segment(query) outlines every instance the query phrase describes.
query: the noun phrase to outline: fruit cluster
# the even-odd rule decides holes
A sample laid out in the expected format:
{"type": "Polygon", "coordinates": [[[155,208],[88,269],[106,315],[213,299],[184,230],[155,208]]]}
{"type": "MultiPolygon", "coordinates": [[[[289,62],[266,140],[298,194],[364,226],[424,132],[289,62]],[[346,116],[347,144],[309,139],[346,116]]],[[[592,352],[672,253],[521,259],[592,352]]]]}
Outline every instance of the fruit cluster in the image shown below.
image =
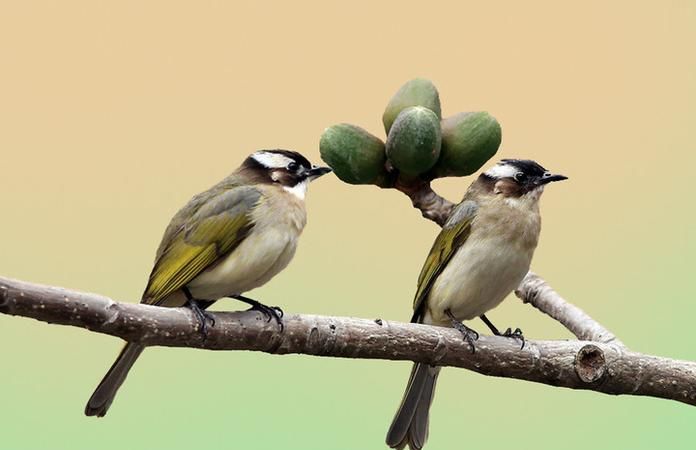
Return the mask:
{"type": "Polygon", "coordinates": [[[321,137],[320,146],[321,157],[344,182],[352,184],[374,184],[381,187],[393,187],[398,178],[407,182],[419,179],[428,181],[439,177],[471,175],[496,153],[501,141],[501,129],[496,119],[486,112],[473,112],[461,113],[442,119],[439,94],[432,82],[425,79],[414,79],[402,86],[388,103],[382,118],[387,136],[386,145],[382,140],[356,125],[340,124],[327,128],[321,137]]]}

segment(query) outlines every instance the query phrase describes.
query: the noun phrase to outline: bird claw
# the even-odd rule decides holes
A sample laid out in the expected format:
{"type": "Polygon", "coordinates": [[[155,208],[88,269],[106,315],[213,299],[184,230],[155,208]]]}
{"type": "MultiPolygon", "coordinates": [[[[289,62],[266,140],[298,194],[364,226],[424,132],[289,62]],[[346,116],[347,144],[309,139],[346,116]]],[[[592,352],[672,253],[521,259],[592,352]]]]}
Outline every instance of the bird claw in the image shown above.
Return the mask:
{"type": "Polygon", "coordinates": [[[502,334],[485,315],[481,315],[480,317],[483,322],[488,326],[494,335],[498,336],[511,338],[521,340],[521,346],[520,350],[524,349],[525,343],[525,339],[522,332],[520,328],[516,328],[513,332],[509,326],[502,334]]]}
{"type": "Polygon", "coordinates": [[[453,327],[459,331],[462,335],[463,339],[468,343],[471,349],[471,354],[475,353],[475,341],[479,339],[479,334],[474,330],[468,327],[460,322],[453,322],[453,327]]]}
{"type": "Polygon", "coordinates": [[[461,333],[463,338],[469,345],[471,349],[471,354],[475,353],[475,341],[479,339],[479,333],[459,321],[452,315],[451,311],[447,310],[446,313],[450,318],[452,322],[452,326],[461,333]]]}
{"type": "Polygon", "coordinates": [[[281,318],[284,316],[284,312],[283,311],[280,307],[276,306],[272,306],[271,308],[276,312],[279,318],[281,318]]]}
{"type": "Polygon", "coordinates": [[[230,297],[244,302],[252,306],[247,311],[260,311],[266,318],[266,322],[270,322],[273,318],[279,326],[281,333],[284,329],[284,325],[282,319],[284,315],[283,311],[280,307],[276,306],[267,306],[262,303],[244,296],[240,295],[233,295],[230,297]]]}
{"type": "Polygon", "coordinates": [[[202,335],[204,340],[208,337],[208,320],[212,324],[209,326],[214,327],[216,322],[214,315],[200,307],[195,299],[188,299],[187,305],[192,311],[196,317],[199,323],[199,330],[202,335]]]}
{"type": "Polygon", "coordinates": [[[516,339],[521,341],[521,346],[520,350],[524,349],[525,343],[526,342],[521,329],[517,327],[513,332],[509,326],[501,335],[502,337],[506,337],[516,339]]]}
{"type": "Polygon", "coordinates": [[[258,302],[252,305],[247,311],[253,311],[253,310],[261,312],[266,318],[266,322],[270,322],[272,318],[277,322],[280,327],[282,332],[284,327],[283,323],[282,318],[284,314],[283,310],[277,306],[268,306],[258,302]]]}

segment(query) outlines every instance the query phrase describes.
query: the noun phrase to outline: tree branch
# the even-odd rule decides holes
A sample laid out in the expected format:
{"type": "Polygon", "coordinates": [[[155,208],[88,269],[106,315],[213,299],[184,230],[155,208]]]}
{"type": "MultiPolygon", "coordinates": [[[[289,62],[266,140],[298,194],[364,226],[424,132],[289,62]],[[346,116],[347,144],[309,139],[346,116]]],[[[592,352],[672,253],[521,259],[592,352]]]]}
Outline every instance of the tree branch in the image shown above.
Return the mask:
{"type": "Polygon", "coordinates": [[[620,347],[624,347],[623,343],[613,334],[579,308],[569,303],[551,288],[546,282],[533,272],[529,272],[525,277],[515,293],[524,303],[528,303],[561,323],[580,340],[594,341],[607,344],[613,344],[620,347]]]}
{"type": "Polygon", "coordinates": [[[397,179],[394,188],[405,194],[411,199],[413,207],[421,211],[423,217],[433,221],[442,227],[449,216],[455,204],[437,194],[432,188],[429,182],[422,181],[418,181],[414,183],[404,183],[401,179],[397,179]]]}
{"type": "MultiPolygon", "coordinates": [[[[614,344],[579,341],[528,341],[523,351],[517,341],[508,338],[482,336],[477,342],[476,350],[473,354],[458,332],[454,329],[376,320],[308,315],[289,315],[284,318],[285,329],[281,332],[275,321],[267,322],[259,312],[215,313],[216,321],[205,340],[201,337],[195,317],[188,308],[168,308],[137,304],[117,303],[107,297],[8,279],[0,277],[0,313],[29,317],[50,323],[75,326],[149,345],[204,348],[214,350],[250,350],[276,354],[306,354],[315,356],[413,361],[443,366],[461,367],[486,375],[519,379],[568,388],[592,390],[610,394],[627,394],[659,397],[696,405],[696,363],[646,355],[626,350],[614,344]]],[[[544,301],[559,306],[551,295],[544,301]]]]}

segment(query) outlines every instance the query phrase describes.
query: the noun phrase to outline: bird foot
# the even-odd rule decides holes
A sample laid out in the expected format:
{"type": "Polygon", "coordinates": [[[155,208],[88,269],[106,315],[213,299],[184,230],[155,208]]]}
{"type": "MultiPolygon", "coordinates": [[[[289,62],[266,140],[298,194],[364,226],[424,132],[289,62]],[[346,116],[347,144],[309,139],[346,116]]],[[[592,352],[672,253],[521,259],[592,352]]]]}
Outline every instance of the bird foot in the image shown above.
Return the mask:
{"type": "Polygon", "coordinates": [[[270,322],[272,318],[280,327],[282,333],[284,326],[282,319],[284,314],[282,309],[277,306],[268,306],[258,301],[239,295],[234,295],[231,297],[244,302],[252,306],[247,311],[260,311],[266,318],[266,322],[270,322]]]}
{"type": "Polygon", "coordinates": [[[521,342],[521,346],[520,350],[524,349],[525,343],[526,342],[522,331],[520,328],[516,328],[514,331],[509,327],[499,336],[506,337],[518,340],[521,342]]]}
{"type": "Polygon", "coordinates": [[[476,331],[469,327],[465,325],[454,317],[450,310],[445,311],[445,312],[452,322],[452,326],[461,333],[463,338],[469,345],[472,353],[475,353],[475,341],[479,339],[479,335],[476,331]]]}
{"type": "Polygon", "coordinates": [[[282,318],[284,314],[281,308],[277,306],[268,306],[262,303],[258,303],[251,306],[248,310],[251,311],[255,310],[261,312],[266,318],[266,322],[270,322],[272,318],[282,329],[283,325],[282,318]]]}
{"type": "Polygon", "coordinates": [[[187,307],[189,307],[192,311],[198,320],[199,324],[199,330],[205,340],[208,334],[208,322],[210,322],[212,328],[215,324],[215,320],[214,315],[201,308],[198,304],[197,299],[189,298],[187,302],[187,307]]]}
{"type": "Polygon", "coordinates": [[[486,324],[494,335],[504,337],[512,338],[521,341],[521,346],[520,350],[524,349],[525,343],[525,339],[522,332],[520,328],[516,328],[513,332],[511,328],[507,328],[502,334],[495,326],[485,315],[481,315],[480,317],[482,321],[486,324]]]}

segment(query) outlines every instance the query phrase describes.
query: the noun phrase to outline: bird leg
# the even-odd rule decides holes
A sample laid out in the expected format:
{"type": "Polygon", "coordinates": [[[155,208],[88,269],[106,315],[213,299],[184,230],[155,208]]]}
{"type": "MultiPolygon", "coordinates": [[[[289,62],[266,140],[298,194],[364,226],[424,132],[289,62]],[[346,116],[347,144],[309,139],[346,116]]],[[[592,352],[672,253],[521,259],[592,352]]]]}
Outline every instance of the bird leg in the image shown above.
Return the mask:
{"type": "Polygon", "coordinates": [[[230,297],[246,303],[251,305],[250,311],[253,310],[259,311],[266,316],[267,322],[270,322],[271,319],[274,319],[280,327],[281,333],[284,328],[282,318],[284,314],[281,308],[277,306],[268,306],[260,302],[250,298],[240,295],[236,294],[230,296],[230,297]]]}
{"type": "Polygon", "coordinates": [[[193,312],[199,322],[199,329],[204,339],[207,338],[208,331],[208,327],[207,322],[210,321],[212,326],[216,325],[214,315],[208,312],[203,308],[199,304],[199,300],[195,299],[188,288],[184,286],[182,290],[188,300],[186,306],[190,308],[193,312]]]}
{"type": "Polygon", "coordinates": [[[523,349],[525,345],[525,339],[522,332],[520,328],[516,328],[513,332],[509,326],[502,334],[485,315],[481,315],[480,317],[482,321],[486,324],[494,335],[499,336],[513,338],[521,341],[521,349],[523,349]]]}
{"type": "Polygon", "coordinates": [[[475,347],[474,342],[479,339],[479,334],[474,330],[465,325],[461,322],[457,320],[448,308],[444,313],[452,320],[452,326],[462,334],[464,340],[468,343],[471,348],[471,352],[475,354],[475,347]]]}

